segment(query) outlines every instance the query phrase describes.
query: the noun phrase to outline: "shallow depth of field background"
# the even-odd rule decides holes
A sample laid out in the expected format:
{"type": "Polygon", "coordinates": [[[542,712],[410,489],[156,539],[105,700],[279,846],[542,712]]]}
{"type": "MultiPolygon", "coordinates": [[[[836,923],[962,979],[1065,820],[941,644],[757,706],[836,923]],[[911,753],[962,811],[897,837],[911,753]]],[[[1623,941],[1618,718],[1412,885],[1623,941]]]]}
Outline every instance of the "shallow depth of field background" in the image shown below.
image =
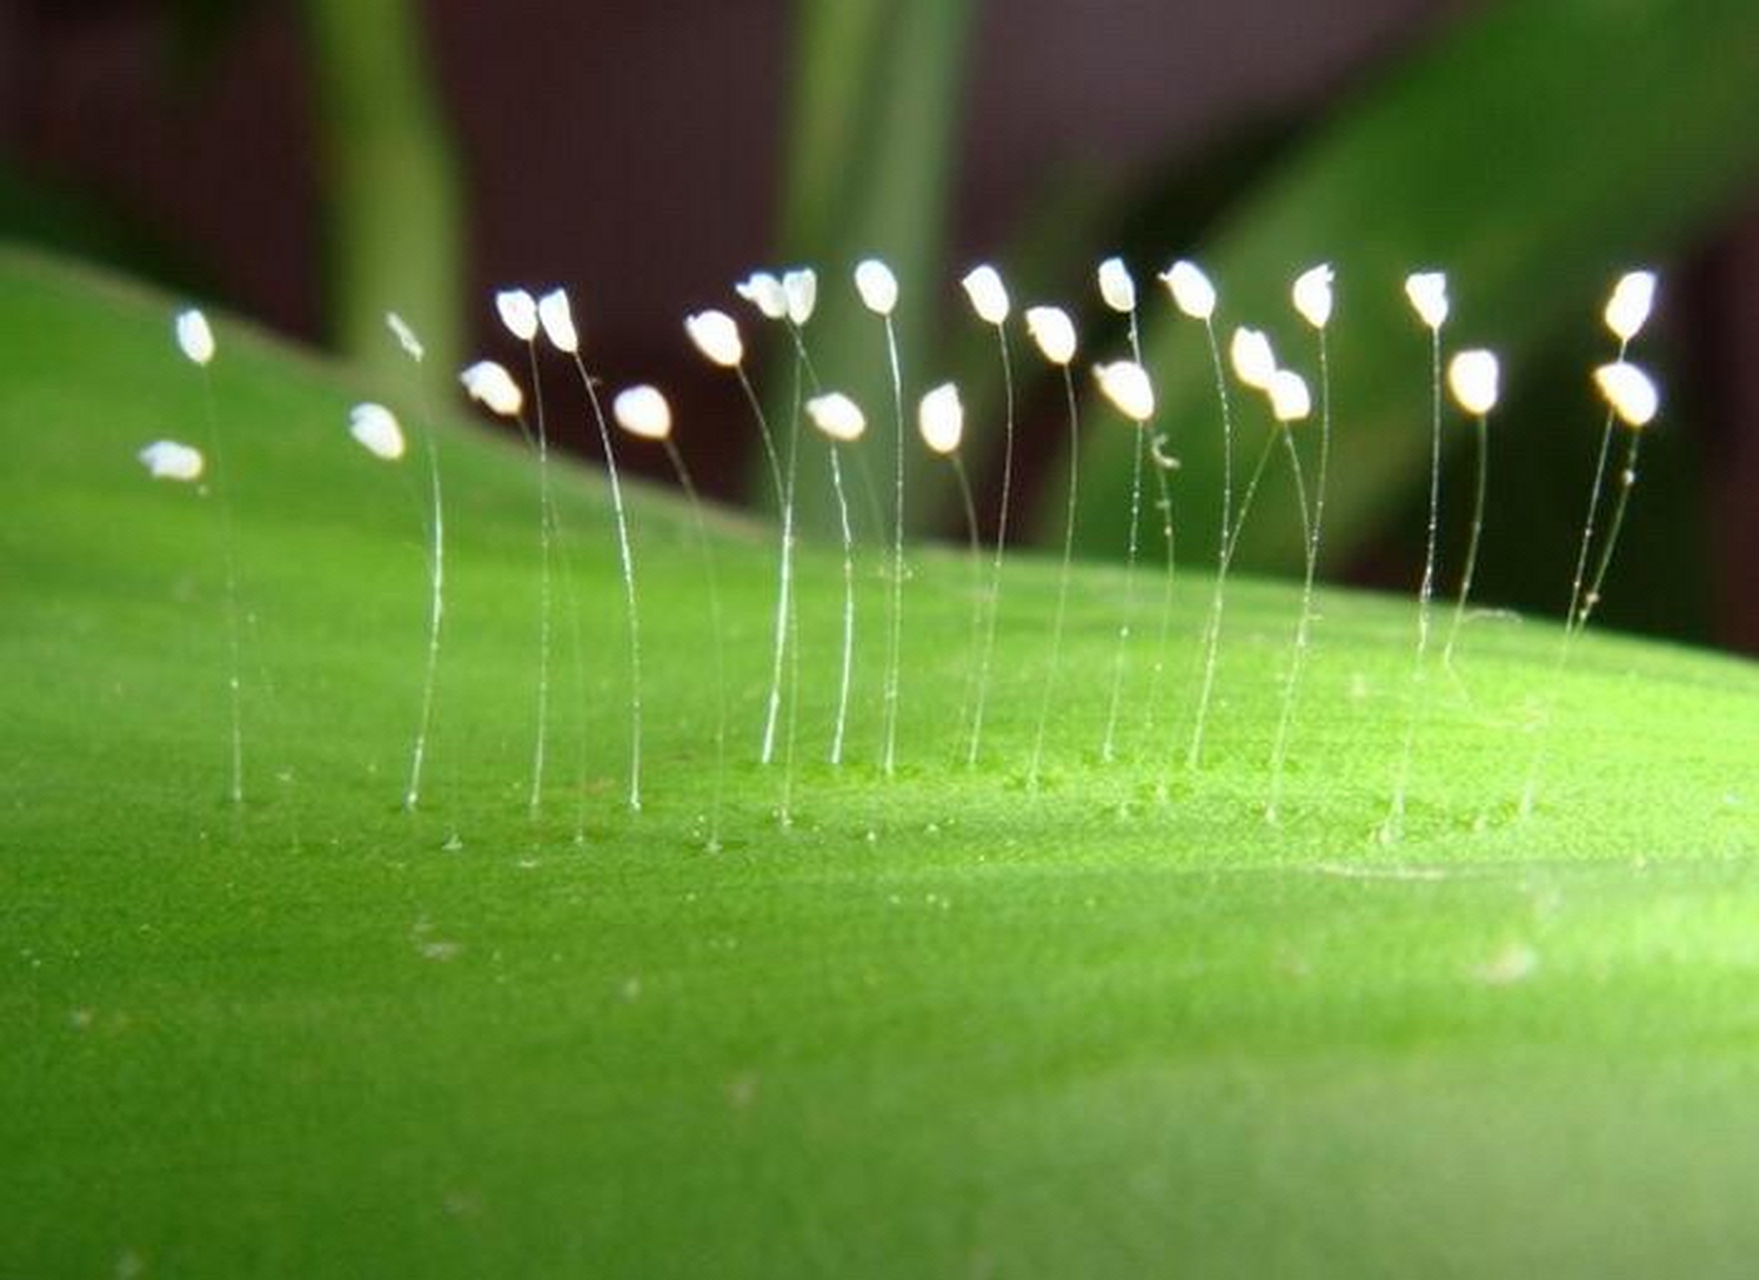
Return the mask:
{"type": "MultiPolygon", "coordinates": [[[[749,497],[748,427],[681,337],[682,313],[728,300],[730,283],[755,265],[817,260],[828,292],[844,291],[851,256],[870,247],[904,259],[907,311],[936,313],[943,329],[916,335],[910,381],[987,376],[994,351],[973,338],[954,281],[973,259],[991,256],[1046,298],[1094,305],[1090,265],[1115,248],[1129,251],[1139,274],[1227,237],[1241,210],[1263,209],[1311,149],[1385,93],[1430,74],[1483,23],[1535,23],[1572,11],[1712,33],[1718,50],[1759,44],[1759,9],[1745,3],[1383,0],[1101,0],[1074,5],[1046,0],[674,0],[661,4],[352,0],[0,0],[0,231],[158,279],[374,365],[385,358],[375,316],[388,304],[419,314],[445,368],[467,353],[504,353],[486,298],[506,282],[570,286],[598,369],[615,378],[660,381],[683,407],[684,446],[710,490],[735,501],[749,497]]],[[[1603,209],[1597,236],[1536,232],[1544,213],[1518,185],[1484,208],[1433,212],[1478,226],[1477,244],[1550,234],[1546,259],[1605,274],[1652,261],[1666,272],[1662,310],[1642,357],[1665,370],[1672,407],[1652,449],[1604,615],[1610,624],[1759,652],[1759,527],[1749,516],[1759,483],[1759,366],[1742,355],[1759,336],[1759,226],[1751,144],[1691,131],[1692,114],[1706,97],[1751,91],[1715,80],[1738,56],[1698,67],[1684,38],[1680,61],[1634,86],[1679,118],[1680,171],[1723,172],[1718,191],[1662,231],[1652,211],[1603,209]]],[[[1499,429],[1481,599],[1554,614],[1562,602],[1598,424],[1582,370],[1606,354],[1588,297],[1575,335],[1511,352],[1511,403],[1499,429]]],[[[1334,577],[1397,588],[1409,585],[1421,538],[1420,466],[1335,550],[1334,577]]],[[[1629,162],[1642,140],[1601,127],[1604,103],[1585,96],[1560,108],[1578,137],[1562,187],[1629,162]]],[[[1055,509],[1057,399],[1026,389],[1026,492],[1041,512],[1055,509]]],[[[1473,281],[1493,264],[1439,260],[1454,272],[1464,340],[1501,345],[1494,327],[1469,325],[1473,281]]],[[[1423,344],[1372,353],[1405,396],[1422,393],[1423,344]]],[[[1454,115],[1468,118],[1500,93],[1494,76],[1444,86],[1454,115]]],[[[1372,172],[1360,199],[1375,205],[1431,197],[1372,172]]],[[[1537,42],[1522,56],[1579,70],[1584,51],[1537,42]]],[[[1340,280],[1339,343],[1348,352],[1353,288],[1340,280]]],[[[922,511],[925,531],[957,534],[952,510],[922,511]]],[[[1266,536],[1253,567],[1290,571],[1266,536]]],[[[1084,554],[1119,555],[1121,544],[1093,533],[1084,554]]],[[[1186,520],[1212,519],[1196,479],[1186,520]]],[[[1536,272],[1528,285],[1537,306],[1553,282],[1536,272]]],[[[1352,404],[1339,404],[1339,436],[1351,432],[1352,404]]],[[[1470,164],[1497,165],[1496,138],[1470,164]]],[[[1669,203],[1665,168],[1652,204],[1669,203]]]]}

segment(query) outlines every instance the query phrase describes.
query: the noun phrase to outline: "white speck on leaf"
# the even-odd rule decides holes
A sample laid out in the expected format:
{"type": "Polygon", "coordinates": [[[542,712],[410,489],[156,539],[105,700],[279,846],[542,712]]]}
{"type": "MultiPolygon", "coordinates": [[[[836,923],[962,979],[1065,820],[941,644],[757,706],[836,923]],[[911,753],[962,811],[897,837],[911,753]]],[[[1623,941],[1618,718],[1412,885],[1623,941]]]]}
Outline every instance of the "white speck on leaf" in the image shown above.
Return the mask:
{"type": "Polygon", "coordinates": [[[1526,980],[1538,969],[1539,955],[1529,946],[1523,943],[1510,943],[1497,952],[1489,960],[1473,969],[1473,976],[1482,983],[1493,986],[1504,986],[1516,984],[1526,980]]]}

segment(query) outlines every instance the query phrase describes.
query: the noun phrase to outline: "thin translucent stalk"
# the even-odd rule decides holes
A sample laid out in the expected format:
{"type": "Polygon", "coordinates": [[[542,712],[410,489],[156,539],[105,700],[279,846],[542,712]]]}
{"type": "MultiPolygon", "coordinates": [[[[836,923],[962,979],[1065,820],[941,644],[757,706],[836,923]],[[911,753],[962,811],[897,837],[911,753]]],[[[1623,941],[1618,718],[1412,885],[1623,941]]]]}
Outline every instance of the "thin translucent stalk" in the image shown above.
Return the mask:
{"type": "Polygon", "coordinates": [[[782,597],[779,602],[776,692],[780,691],[783,655],[787,657],[786,670],[788,683],[787,716],[782,748],[783,777],[777,817],[783,830],[793,825],[793,805],[800,677],[798,608],[793,594],[793,570],[795,543],[794,516],[805,386],[803,375],[811,372],[808,357],[797,328],[790,326],[797,352],[789,428],[785,478],[783,536],[782,597]]]}
{"type": "Polygon", "coordinates": [[[230,735],[228,799],[235,809],[244,804],[240,612],[233,521],[222,442],[210,370],[203,365],[201,375],[210,459],[210,492],[214,493],[220,521],[229,660],[228,689],[229,693],[230,735]]]}
{"type": "MultiPolygon", "coordinates": [[[[853,500],[858,493],[867,518],[867,527],[878,531],[878,539],[883,548],[889,538],[892,523],[881,500],[879,486],[875,483],[873,469],[867,451],[858,447],[847,451],[844,460],[847,465],[846,480],[850,485],[852,501],[852,524],[859,543],[861,526],[857,518],[857,507],[853,500]]],[[[889,563],[885,571],[889,573],[889,563]]]]}
{"type": "Polygon", "coordinates": [[[771,682],[760,759],[765,766],[774,763],[786,667],[786,657],[793,607],[793,567],[795,543],[794,514],[794,483],[797,464],[802,372],[808,363],[805,349],[797,331],[790,327],[796,345],[795,385],[788,438],[788,454],[784,471],[765,430],[766,444],[781,506],[781,543],[771,682]]]}
{"type": "Polygon", "coordinates": [[[630,753],[628,807],[637,813],[642,807],[642,766],[643,694],[640,621],[635,568],[620,477],[611,436],[595,384],[579,355],[575,353],[574,362],[586,393],[600,435],[613,510],[625,597],[631,683],[630,727],[630,753]]]}
{"type": "MultiPolygon", "coordinates": [[[[1147,436],[1152,424],[1146,422],[1138,424],[1133,450],[1131,496],[1124,585],[1125,601],[1114,661],[1112,688],[1101,752],[1102,763],[1112,763],[1116,755],[1116,736],[1124,686],[1129,645],[1135,614],[1135,574],[1139,548],[1143,469],[1147,436]]],[[[1140,365],[1140,347],[1137,326],[1137,313],[1133,308],[1129,314],[1129,339],[1133,360],[1140,365]]]]}
{"type": "Polygon", "coordinates": [[[774,499],[784,516],[780,549],[778,555],[778,604],[772,665],[772,679],[768,699],[760,760],[766,765],[772,762],[776,727],[781,695],[791,559],[788,549],[792,534],[791,513],[781,461],[765,411],[744,367],[742,363],[734,367],[737,379],[757,426],[770,477],[774,499]]]}
{"type": "Polygon", "coordinates": [[[1221,413],[1223,436],[1223,481],[1218,566],[1203,644],[1203,671],[1192,736],[1186,759],[1187,769],[1200,768],[1204,742],[1216,675],[1225,606],[1226,579],[1232,552],[1232,476],[1233,432],[1232,411],[1222,356],[1213,321],[1208,320],[1205,326],[1221,413]]]}
{"type": "Polygon", "coordinates": [[[1015,402],[1010,353],[1005,327],[996,325],[1005,390],[1004,442],[1001,491],[985,632],[980,650],[977,688],[967,760],[968,767],[975,768],[980,758],[994,649],[997,631],[1011,494],[1015,425],[1015,402]]]}
{"type": "Polygon", "coordinates": [[[1402,835],[1412,764],[1426,681],[1426,661],[1430,638],[1439,522],[1441,467],[1441,338],[1439,325],[1431,329],[1432,441],[1425,561],[1418,596],[1418,635],[1409,687],[1405,730],[1388,814],[1379,832],[1383,844],[1395,841],[1402,835]]]}
{"type": "Polygon", "coordinates": [[[791,613],[793,526],[793,508],[784,485],[782,495],[781,549],[779,559],[778,587],[772,655],[772,672],[760,758],[765,766],[774,762],[784,680],[789,617],[791,613]]]}
{"type": "MultiPolygon", "coordinates": [[[[1616,414],[1610,407],[1606,413],[1572,580],[1569,605],[1553,666],[1551,683],[1554,689],[1568,664],[1575,640],[1584,626],[1584,590],[1588,583],[1587,574],[1616,426],[1616,414]]],[[[1538,778],[1545,749],[1542,727],[1537,729],[1518,808],[1521,817],[1530,815],[1535,801],[1538,778]]],[[[1623,362],[1628,351],[1628,340],[1620,340],[1617,358],[1623,362]]],[[[1552,699],[1548,698],[1541,722],[1552,714],[1552,699]]]]}
{"type": "Polygon", "coordinates": [[[540,488],[540,634],[536,737],[528,809],[534,817],[541,809],[547,745],[552,629],[552,572],[554,516],[544,404],[534,341],[527,345],[535,408],[536,442],[539,464],[540,488]]]}
{"type": "Polygon", "coordinates": [[[1062,559],[1053,627],[1049,672],[1045,680],[1028,778],[1029,789],[1036,790],[1040,782],[1045,738],[1060,674],[1078,502],[1079,450],[1078,412],[1070,367],[1065,364],[1063,370],[1069,425],[1069,471],[1062,559]]]}
{"type": "Polygon", "coordinates": [[[412,748],[409,780],[404,802],[405,811],[414,812],[420,799],[423,772],[431,723],[440,647],[444,606],[444,537],[442,488],[437,446],[431,431],[423,431],[424,443],[429,465],[431,509],[430,516],[430,608],[420,716],[412,748]]]}
{"type": "MultiPolygon", "coordinates": [[[[1606,575],[1609,570],[1626,515],[1630,496],[1636,481],[1642,433],[1641,429],[1631,429],[1624,463],[1618,474],[1618,493],[1597,564],[1587,590],[1580,598],[1580,607],[1571,626],[1577,635],[1584,631],[1600,601],[1606,575]]],[[[1536,739],[1519,805],[1520,817],[1531,816],[1536,801],[1538,785],[1546,754],[1545,726],[1542,722],[1536,733],[1536,739]]],[[[1554,668],[1554,687],[1564,667],[1569,651],[1567,647],[1561,647],[1554,668]]]]}
{"type": "Polygon", "coordinates": [[[585,672],[585,650],[579,598],[575,589],[573,566],[561,520],[559,505],[552,503],[549,516],[557,563],[560,568],[561,602],[568,624],[572,673],[579,706],[579,740],[576,758],[574,844],[585,845],[588,805],[588,781],[592,718],[588,684],[585,672]]]}
{"type": "Polygon", "coordinates": [[[1156,507],[1160,511],[1165,560],[1154,661],[1151,666],[1148,691],[1145,700],[1144,739],[1152,744],[1156,733],[1158,708],[1170,640],[1176,568],[1175,528],[1171,495],[1166,475],[1174,463],[1160,451],[1163,437],[1156,437],[1148,442],[1151,471],[1156,487],[1156,507]]]}
{"type": "MultiPolygon", "coordinates": [[[[1257,492],[1274,452],[1278,437],[1273,433],[1267,439],[1244,489],[1234,515],[1234,525],[1224,535],[1223,550],[1218,571],[1218,581],[1223,580],[1231,567],[1240,535],[1249,517],[1257,492]]],[[[1187,768],[1198,767],[1204,719],[1209,712],[1216,672],[1220,630],[1225,617],[1218,608],[1211,613],[1212,626],[1205,636],[1204,657],[1204,679],[1198,710],[1198,722],[1194,729],[1193,753],[1187,760],[1187,768]]]]}
{"type": "Polygon", "coordinates": [[[742,365],[735,367],[736,377],[759,430],[760,439],[769,471],[775,499],[779,505],[784,499],[784,484],[780,460],[765,412],[753,386],[742,365]]]}
{"type": "Polygon", "coordinates": [[[855,648],[855,608],[854,543],[846,491],[843,482],[839,447],[833,443],[829,450],[830,469],[842,536],[843,566],[842,648],[839,687],[834,731],[829,760],[833,766],[841,766],[845,744],[855,648]]]}
{"type": "Polygon", "coordinates": [[[1486,503],[1488,456],[1488,427],[1486,418],[1480,414],[1475,423],[1476,448],[1474,493],[1470,533],[1455,606],[1443,650],[1442,660],[1444,669],[1451,669],[1455,647],[1466,615],[1480,546],[1486,503]]]}
{"type": "Polygon", "coordinates": [[[973,492],[961,453],[955,450],[950,457],[962,506],[969,549],[972,595],[972,610],[967,649],[967,668],[957,724],[963,729],[969,723],[977,677],[984,616],[984,557],[973,492]]]}
{"type": "MultiPolygon", "coordinates": [[[[1160,449],[1168,437],[1152,436],[1148,424],[1144,424],[1144,436],[1156,486],[1157,502],[1161,514],[1165,561],[1155,657],[1151,670],[1145,717],[1144,738],[1151,745],[1155,737],[1157,709],[1166,665],[1171,628],[1173,595],[1176,572],[1174,518],[1168,475],[1177,463],[1160,449]]],[[[1131,311],[1129,336],[1132,359],[1139,365],[1143,362],[1136,313],[1131,311]]]]}
{"type": "MultiPolygon", "coordinates": [[[[1573,641],[1573,636],[1580,630],[1578,623],[1583,604],[1583,592],[1613,440],[1616,424],[1615,412],[1609,408],[1604,419],[1600,445],[1572,581],[1569,610],[1560,644],[1560,668],[1573,641]]],[[[1617,361],[1624,361],[1628,352],[1629,340],[1620,340],[1617,361]]]]}
{"type": "Polygon", "coordinates": [[[882,755],[882,769],[888,778],[895,774],[901,673],[903,594],[905,575],[904,547],[905,541],[905,416],[900,361],[894,326],[889,314],[883,318],[895,413],[895,473],[892,571],[884,695],[884,745],[882,755]]]}
{"type": "Polygon", "coordinates": [[[1627,513],[1630,496],[1636,482],[1642,430],[1633,428],[1628,431],[1629,438],[1623,466],[1618,475],[1619,490],[1600,555],[1589,589],[1582,598],[1577,625],[1578,631],[1585,629],[1602,598],[1602,590],[1627,513]]]}
{"type": "Polygon", "coordinates": [[[1298,687],[1308,647],[1316,553],[1313,522],[1299,450],[1291,430],[1286,425],[1281,431],[1294,482],[1306,556],[1302,599],[1273,750],[1270,793],[1265,808],[1265,821],[1275,824],[1278,820],[1289,738],[1298,687]]]}
{"type": "Polygon", "coordinates": [[[727,706],[724,634],[717,568],[698,490],[679,450],[669,436],[661,439],[667,457],[690,508],[705,577],[716,697],[714,736],[715,769],[710,808],[708,852],[718,852],[721,847],[721,821],[725,790],[727,706]]]}
{"type": "MultiPolygon", "coordinates": [[[[1265,811],[1266,821],[1276,823],[1279,819],[1288,748],[1301,677],[1310,648],[1310,636],[1315,617],[1314,599],[1316,572],[1322,536],[1326,488],[1328,480],[1331,429],[1331,401],[1328,347],[1324,328],[1320,328],[1318,337],[1321,393],[1320,440],[1310,519],[1308,524],[1308,504],[1302,496],[1302,517],[1307,536],[1302,599],[1289,676],[1286,684],[1273,755],[1271,788],[1265,811]]],[[[1304,494],[1299,456],[1291,439],[1290,458],[1299,494],[1304,494]]]]}

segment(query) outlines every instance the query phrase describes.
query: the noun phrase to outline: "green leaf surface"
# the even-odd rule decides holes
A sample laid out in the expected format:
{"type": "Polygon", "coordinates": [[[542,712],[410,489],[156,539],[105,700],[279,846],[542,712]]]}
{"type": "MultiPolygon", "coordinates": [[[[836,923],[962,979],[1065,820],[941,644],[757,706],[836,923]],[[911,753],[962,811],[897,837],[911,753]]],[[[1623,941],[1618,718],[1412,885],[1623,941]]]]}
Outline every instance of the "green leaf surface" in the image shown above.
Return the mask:
{"type": "Polygon", "coordinates": [[[1590,635],[1558,678],[1550,627],[1474,618],[1451,675],[1436,669],[1418,735],[1407,838],[1376,844],[1408,704],[1410,604],[1328,590],[1299,710],[1282,824],[1261,817],[1296,594],[1246,578],[1231,589],[1209,763],[1154,792],[1184,740],[1207,581],[1182,574],[1158,686],[1151,608],[1139,619],[1120,762],[1097,761],[1124,586],[1115,568],[1078,567],[1061,670],[1049,666],[1057,566],[1020,555],[1006,576],[988,748],[978,769],[960,765],[972,580],[961,554],[919,547],[907,591],[900,777],[879,777],[881,551],[862,547],[853,763],[826,767],[842,569],[835,548],[810,544],[801,558],[800,760],[791,830],[774,823],[780,772],[753,764],[769,662],[775,532],[726,512],[710,516],[727,624],[725,685],[709,660],[705,585],[687,508],[647,488],[632,495],[646,654],[647,808],[622,807],[627,684],[614,545],[601,474],[568,468],[556,479],[564,532],[551,790],[538,817],[527,814],[539,598],[536,475],[517,443],[450,419],[434,423],[447,482],[449,597],[428,796],[414,817],[397,807],[419,696],[426,598],[419,477],[367,457],[343,429],[356,384],[219,316],[213,386],[227,463],[208,492],[147,480],[132,454],[154,437],[202,438],[203,382],[173,351],[167,299],[13,254],[0,256],[0,509],[0,1151],[0,1241],[16,1274],[733,1275],[1747,1275],[1759,1238],[1748,1204],[1759,1165],[1759,1056],[1750,999],[1759,938],[1759,670],[1706,653],[1590,635]],[[243,605],[247,805],[226,806],[226,652],[219,487],[230,500],[243,605]],[[715,705],[726,695],[732,731],[722,852],[705,852],[715,705]],[[1549,707],[1551,754],[1536,815],[1512,819],[1536,714],[1549,707]],[[1023,783],[1046,683],[1053,693],[1043,787],[1023,783]]]}

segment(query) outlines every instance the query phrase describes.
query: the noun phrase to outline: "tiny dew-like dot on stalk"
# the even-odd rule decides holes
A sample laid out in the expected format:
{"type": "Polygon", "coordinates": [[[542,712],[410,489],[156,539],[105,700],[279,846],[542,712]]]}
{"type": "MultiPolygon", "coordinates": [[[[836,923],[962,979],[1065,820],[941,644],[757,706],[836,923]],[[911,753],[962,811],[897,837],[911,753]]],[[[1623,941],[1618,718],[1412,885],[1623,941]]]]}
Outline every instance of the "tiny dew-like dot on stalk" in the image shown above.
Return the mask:
{"type": "Polygon", "coordinates": [[[842,651],[834,731],[828,760],[834,766],[842,765],[852,682],[856,637],[853,535],[840,458],[840,447],[858,441],[866,431],[866,416],[851,398],[839,391],[815,396],[807,401],[806,409],[814,425],[829,441],[830,470],[842,536],[843,572],[842,651]]]}
{"type": "Polygon", "coordinates": [[[1079,454],[1080,448],[1078,411],[1070,366],[1077,349],[1077,336],[1068,312],[1057,306],[1034,306],[1024,312],[1028,330],[1043,357],[1061,372],[1067,406],[1069,439],[1068,462],[1069,467],[1062,557],[1052,635],[1049,671],[1045,679],[1028,778],[1028,789],[1036,791],[1040,782],[1046,733],[1059,679],[1078,503],[1079,454]]]}
{"type": "Polygon", "coordinates": [[[967,755],[967,766],[975,768],[980,758],[1001,600],[1002,577],[1007,539],[1012,485],[1015,426],[1015,399],[1010,350],[1005,326],[1012,307],[1006,286],[995,266],[985,263],[972,268],[960,281],[972,309],[978,319],[996,330],[1004,385],[1005,407],[1001,482],[997,526],[987,603],[986,624],[980,648],[977,682],[967,755]]]}

